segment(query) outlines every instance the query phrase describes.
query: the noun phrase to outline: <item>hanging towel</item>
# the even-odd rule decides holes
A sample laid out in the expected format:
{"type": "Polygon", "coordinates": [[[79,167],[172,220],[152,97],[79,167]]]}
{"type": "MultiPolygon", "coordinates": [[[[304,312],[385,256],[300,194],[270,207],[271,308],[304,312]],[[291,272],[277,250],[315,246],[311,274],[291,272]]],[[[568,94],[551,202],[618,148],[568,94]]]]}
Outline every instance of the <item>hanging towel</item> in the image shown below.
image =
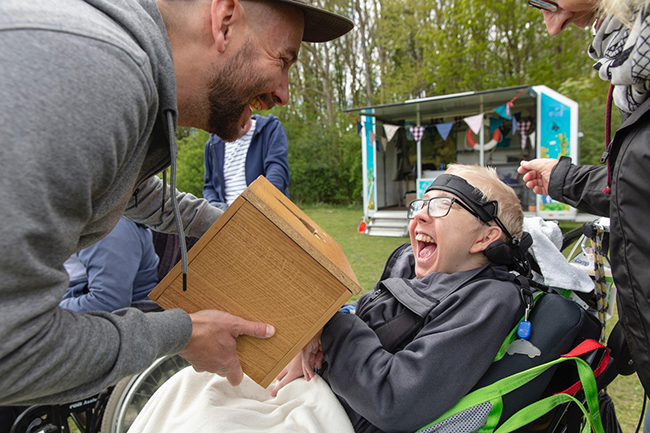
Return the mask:
{"type": "Polygon", "coordinates": [[[542,283],[550,287],[588,293],[594,289],[594,283],[587,273],[571,265],[560,250],[562,244],[563,236],[558,224],[543,219],[539,217],[525,217],[524,222],[524,231],[529,232],[534,240],[530,250],[540,268],[543,278],[542,283]]]}

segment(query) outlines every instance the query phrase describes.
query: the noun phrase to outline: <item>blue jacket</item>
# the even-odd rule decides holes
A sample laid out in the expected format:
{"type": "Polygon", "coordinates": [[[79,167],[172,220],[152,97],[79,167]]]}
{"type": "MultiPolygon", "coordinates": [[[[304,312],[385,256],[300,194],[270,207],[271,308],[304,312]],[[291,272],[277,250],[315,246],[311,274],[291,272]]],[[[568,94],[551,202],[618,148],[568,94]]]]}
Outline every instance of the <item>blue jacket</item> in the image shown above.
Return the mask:
{"type": "Polygon", "coordinates": [[[135,303],[148,300],[147,296],[158,283],[158,269],[159,259],[155,251],[151,230],[121,217],[114,229],[104,238],[89,247],[81,250],[76,254],[77,262],[74,255],[64,264],[71,275],[69,286],[60,304],[62,308],[79,312],[92,311],[112,311],[130,306],[135,303]],[[85,273],[81,272],[77,278],[71,270],[75,262],[85,267],[85,273]]]}
{"type": "MultiPolygon", "coordinates": [[[[249,186],[258,176],[263,175],[279,190],[289,197],[288,187],[290,179],[288,156],[288,141],[286,131],[278,118],[271,114],[267,117],[256,115],[251,116],[256,120],[256,127],[248,150],[246,162],[246,181],[249,186]]],[[[205,169],[203,193],[204,198],[212,204],[219,203],[225,203],[225,192],[221,180],[223,176],[224,151],[225,147],[223,142],[216,134],[211,134],[206,144],[204,157],[205,163],[205,169]],[[218,165],[214,161],[215,154],[218,165]]]]}

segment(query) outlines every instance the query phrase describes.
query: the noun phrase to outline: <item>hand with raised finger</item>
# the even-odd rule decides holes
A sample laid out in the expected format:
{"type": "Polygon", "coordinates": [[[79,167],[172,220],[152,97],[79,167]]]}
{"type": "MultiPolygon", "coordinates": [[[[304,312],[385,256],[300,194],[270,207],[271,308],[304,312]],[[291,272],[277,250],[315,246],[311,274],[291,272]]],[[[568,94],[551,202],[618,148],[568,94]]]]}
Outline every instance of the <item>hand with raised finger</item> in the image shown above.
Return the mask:
{"type": "Polygon", "coordinates": [[[548,195],[548,189],[551,173],[554,168],[560,160],[547,158],[541,158],[528,161],[521,161],[520,166],[517,171],[522,174],[524,174],[523,179],[526,183],[526,186],[531,189],[537,194],[544,195],[548,195]]]}
{"type": "Polygon", "coordinates": [[[242,335],[247,335],[259,338],[269,338],[275,333],[273,326],[262,323],[249,321],[225,312],[214,310],[204,310],[189,315],[192,321],[192,335],[189,342],[179,354],[191,363],[196,371],[200,372],[205,371],[215,373],[226,378],[231,385],[235,386],[242,382],[243,373],[236,349],[236,338],[242,335]]]}
{"type": "Polygon", "coordinates": [[[307,381],[311,380],[316,374],[314,370],[315,367],[319,369],[322,368],[322,361],[323,357],[320,338],[322,333],[322,328],[307,344],[301,351],[302,359],[302,366],[304,374],[307,381]]]}
{"type": "Polygon", "coordinates": [[[278,382],[275,385],[272,391],[272,395],[273,397],[277,396],[278,391],[292,381],[298,378],[303,377],[302,358],[302,354],[298,353],[293,359],[280,373],[276,378],[278,382]]]}

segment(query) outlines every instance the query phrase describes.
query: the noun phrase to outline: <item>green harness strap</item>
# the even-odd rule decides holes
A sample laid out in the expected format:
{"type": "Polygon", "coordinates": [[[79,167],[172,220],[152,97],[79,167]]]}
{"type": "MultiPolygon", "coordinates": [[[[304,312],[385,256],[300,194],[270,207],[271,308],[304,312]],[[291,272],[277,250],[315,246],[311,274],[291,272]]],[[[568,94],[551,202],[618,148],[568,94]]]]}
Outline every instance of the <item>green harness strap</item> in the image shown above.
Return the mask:
{"type": "Polygon", "coordinates": [[[532,404],[520,410],[495,431],[495,433],[508,433],[526,425],[560,405],[569,402],[577,403],[585,415],[587,422],[582,432],[589,432],[591,428],[596,433],[604,433],[598,402],[598,394],[595,377],[592,369],[585,361],[578,357],[570,357],[566,358],[560,358],[515,374],[468,394],[454,406],[434,421],[418,430],[420,431],[438,423],[456,414],[490,400],[494,409],[490,413],[486,427],[480,431],[488,432],[493,430],[500,418],[502,410],[502,396],[526,384],[553,366],[562,362],[575,361],[577,366],[580,380],[583,386],[589,411],[573,396],[566,394],[559,394],[553,395],[532,404]]]}

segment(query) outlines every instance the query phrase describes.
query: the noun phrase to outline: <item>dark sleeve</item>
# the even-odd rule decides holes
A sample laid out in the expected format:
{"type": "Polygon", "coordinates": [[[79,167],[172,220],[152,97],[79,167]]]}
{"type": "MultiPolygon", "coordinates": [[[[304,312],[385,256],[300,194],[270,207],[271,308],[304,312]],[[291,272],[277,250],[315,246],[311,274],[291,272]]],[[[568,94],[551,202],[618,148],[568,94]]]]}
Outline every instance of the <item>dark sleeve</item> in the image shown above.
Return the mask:
{"type": "Polygon", "coordinates": [[[436,314],[404,349],[393,355],[383,349],[375,333],[358,316],[338,313],[325,327],[322,336],[322,347],[328,366],[328,380],[333,391],[348,403],[350,407],[378,428],[385,431],[414,431],[434,420],[467,394],[489,367],[496,354],[515,322],[520,306],[517,290],[514,284],[491,280],[484,280],[466,287],[451,295],[435,308],[436,314]]]}
{"type": "Polygon", "coordinates": [[[91,311],[106,311],[111,312],[118,309],[129,307],[132,303],[134,283],[142,261],[143,253],[136,224],[122,217],[115,228],[104,238],[98,242],[78,252],[79,261],[85,266],[88,279],[88,292],[78,297],[72,297],[62,300],[59,305],[63,308],[78,312],[91,311]]]}
{"type": "Polygon", "coordinates": [[[211,137],[206,143],[204,154],[204,175],[203,196],[206,200],[212,204],[214,202],[219,202],[218,195],[214,187],[213,178],[215,175],[213,168],[215,164],[212,160],[211,144],[212,138],[212,134],[211,137]]]}
{"type": "Polygon", "coordinates": [[[571,163],[571,159],[563,156],[551,173],[549,185],[549,194],[553,199],[570,205],[581,211],[600,216],[609,216],[610,194],[604,194],[603,190],[607,185],[607,167],[578,166],[571,163]]]}
{"type": "Polygon", "coordinates": [[[267,144],[265,142],[264,169],[265,177],[279,190],[286,193],[288,189],[290,178],[288,156],[288,140],[286,130],[278,119],[274,117],[272,125],[268,125],[272,130],[269,135],[267,144]]]}

